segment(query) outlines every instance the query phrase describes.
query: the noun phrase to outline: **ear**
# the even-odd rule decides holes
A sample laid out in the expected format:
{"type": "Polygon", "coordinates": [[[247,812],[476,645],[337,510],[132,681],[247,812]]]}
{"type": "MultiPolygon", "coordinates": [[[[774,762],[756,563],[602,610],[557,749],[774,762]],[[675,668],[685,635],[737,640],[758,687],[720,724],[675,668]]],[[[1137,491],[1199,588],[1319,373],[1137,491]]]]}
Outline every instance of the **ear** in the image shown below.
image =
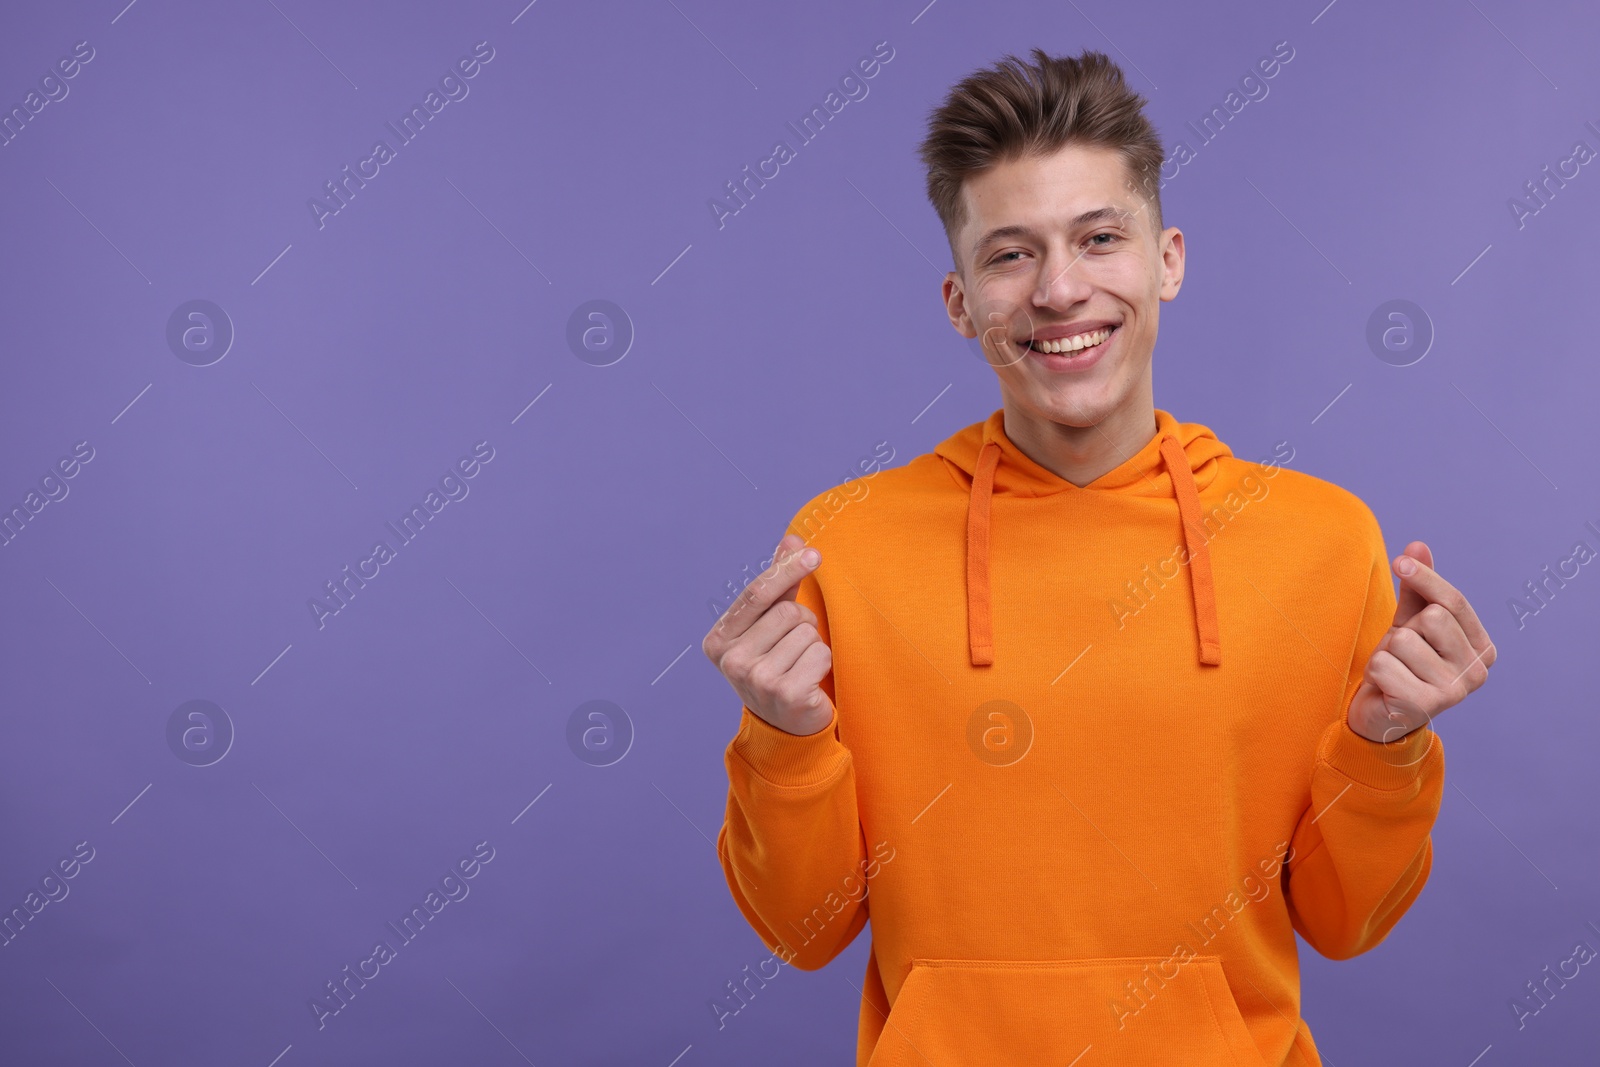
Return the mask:
{"type": "Polygon", "coordinates": [[[942,298],[951,324],[961,335],[970,339],[977,337],[978,332],[973,323],[965,302],[965,297],[959,272],[951,271],[946,273],[942,285],[942,298]]]}
{"type": "Polygon", "coordinates": [[[1185,255],[1183,233],[1176,227],[1168,227],[1158,236],[1157,241],[1161,257],[1162,277],[1159,296],[1162,301],[1171,301],[1178,295],[1184,275],[1185,255]]]}

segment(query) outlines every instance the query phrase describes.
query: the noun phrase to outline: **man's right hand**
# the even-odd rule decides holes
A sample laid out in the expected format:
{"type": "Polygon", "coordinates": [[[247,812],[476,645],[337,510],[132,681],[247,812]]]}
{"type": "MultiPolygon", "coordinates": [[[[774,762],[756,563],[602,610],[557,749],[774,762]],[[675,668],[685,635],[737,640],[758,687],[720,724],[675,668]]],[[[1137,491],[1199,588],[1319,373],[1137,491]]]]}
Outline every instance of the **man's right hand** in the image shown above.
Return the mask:
{"type": "Polygon", "coordinates": [[[820,554],[792,532],[779,541],[772,566],[750,582],[713,626],[701,645],[705,654],[725,676],[746,707],[773,727],[798,736],[817,733],[832,721],[834,707],[819,684],[832,667],[831,651],[817,630],[815,613],[795,600],[801,579],[820,563],[820,554]]]}

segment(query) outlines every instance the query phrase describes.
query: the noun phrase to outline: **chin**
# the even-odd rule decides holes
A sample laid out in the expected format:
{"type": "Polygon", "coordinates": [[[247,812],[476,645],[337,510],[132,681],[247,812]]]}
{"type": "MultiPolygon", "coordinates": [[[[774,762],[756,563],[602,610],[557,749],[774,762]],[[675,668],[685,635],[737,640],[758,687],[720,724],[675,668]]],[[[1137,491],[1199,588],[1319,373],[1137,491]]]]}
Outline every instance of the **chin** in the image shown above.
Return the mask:
{"type": "Polygon", "coordinates": [[[1030,390],[1030,404],[1039,414],[1057,423],[1079,427],[1087,427],[1100,423],[1116,406],[1104,397],[1100,389],[1075,385],[1044,389],[1030,390]]]}
{"type": "Polygon", "coordinates": [[[1073,381],[1037,383],[1033,391],[1038,396],[1059,404],[1078,405],[1088,408],[1114,406],[1120,395],[1125,395],[1127,390],[1117,389],[1117,383],[1106,381],[1079,380],[1073,381]]]}

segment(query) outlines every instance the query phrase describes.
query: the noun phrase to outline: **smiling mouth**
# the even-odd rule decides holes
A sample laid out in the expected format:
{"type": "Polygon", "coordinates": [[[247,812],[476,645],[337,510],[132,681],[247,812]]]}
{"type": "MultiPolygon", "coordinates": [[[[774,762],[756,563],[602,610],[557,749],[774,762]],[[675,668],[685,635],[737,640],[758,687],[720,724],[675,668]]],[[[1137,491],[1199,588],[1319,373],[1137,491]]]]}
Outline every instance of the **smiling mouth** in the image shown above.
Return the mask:
{"type": "Polygon", "coordinates": [[[1106,342],[1117,330],[1119,326],[1112,326],[1050,341],[1030,340],[1022,343],[1024,347],[1043,354],[1074,354],[1091,350],[1106,342]]]}

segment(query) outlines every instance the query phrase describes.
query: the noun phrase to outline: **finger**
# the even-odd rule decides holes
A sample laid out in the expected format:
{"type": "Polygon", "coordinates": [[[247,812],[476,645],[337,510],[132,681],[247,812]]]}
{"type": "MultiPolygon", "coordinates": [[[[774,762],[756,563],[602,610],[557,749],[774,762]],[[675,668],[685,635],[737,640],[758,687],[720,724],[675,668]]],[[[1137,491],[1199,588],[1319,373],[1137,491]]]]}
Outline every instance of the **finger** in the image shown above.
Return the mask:
{"type": "MultiPolygon", "coordinates": [[[[1410,556],[1414,566],[1412,573],[1400,575],[1402,586],[1401,600],[1406,601],[1405,591],[1409,590],[1422,600],[1412,612],[1401,619],[1401,609],[1397,606],[1396,623],[1403,623],[1411,618],[1427,603],[1438,603],[1454,615],[1475,652],[1483,652],[1493,644],[1476,613],[1464,595],[1430,566],[1410,556]]],[[[1395,559],[1395,572],[1399,574],[1399,565],[1408,557],[1402,556],[1395,559]]]]}
{"type": "Polygon", "coordinates": [[[1478,656],[1467,640],[1458,620],[1440,605],[1428,605],[1401,628],[1413,630],[1423,636],[1445,664],[1455,672],[1460,672],[1478,656]]]}
{"type": "MultiPolygon", "coordinates": [[[[1362,685],[1352,706],[1369,701],[1375,702],[1380,709],[1381,721],[1366,724],[1369,729],[1376,728],[1380,736],[1374,738],[1364,731],[1362,735],[1381,744],[1386,745],[1402,740],[1406,735],[1419,728],[1428,728],[1431,720],[1419,710],[1406,710],[1401,701],[1386,697],[1380,687],[1368,679],[1362,685]]],[[[1400,763],[1386,756],[1384,760],[1392,766],[1411,766],[1426,756],[1424,751],[1423,756],[1400,763]]]]}
{"type": "Polygon", "coordinates": [[[805,542],[798,535],[789,533],[780,540],[771,566],[749,583],[719,619],[715,628],[724,642],[737,639],[759,622],[770,606],[780,600],[795,600],[799,583],[815,566],[806,562],[805,542]]]}
{"type": "Polygon", "coordinates": [[[806,710],[820,707],[826,694],[819,685],[831,668],[831,652],[814,631],[798,626],[791,630],[761,658],[758,663],[743,680],[741,691],[751,709],[786,717],[806,710]]]}
{"type": "Polygon", "coordinates": [[[1493,656],[1493,644],[1483,651],[1474,650],[1456,618],[1438,605],[1429,605],[1406,628],[1421,624],[1421,630],[1452,672],[1451,677],[1440,686],[1457,701],[1486,683],[1488,676],[1488,668],[1493,656]]]}
{"type": "Polygon", "coordinates": [[[763,613],[733,644],[739,647],[742,655],[751,659],[763,658],[769,655],[784,638],[796,629],[807,623],[815,628],[817,620],[815,614],[807,607],[798,603],[784,604],[780,602],[769,606],[763,613]]]}
{"type": "MultiPolygon", "coordinates": [[[[1383,720],[1368,724],[1368,729],[1378,728],[1378,738],[1365,733],[1361,735],[1386,747],[1405,741],[1405,737],[1417,729],[1432,729],[1432,720],[1421,712],[1409,712],[1401,707],[1399,702],[1385,697],[1380,688],[1369,681],[1362,685],[1363,693],[1375,694],[1383,720]]],[[[1393,757],[1385,753],[1378,753],[1388,766],[1417,766],[1435,747],[1431,739],[1419,757],[1407,758],[1399,753],[1393,757]]]]}
{"type": "Polygon", "coordinates": [[[1429,602],[1417,589],[1408,586],[1397,566],[1407,559],[1419,562],[1423,565],[1432,568],[1434,562],[1431,550],[1423,541],[1412,541],[1406,545],[1402,555],[1391,561],[1391,570],[1401,577],[1401,586],[1397,599],[1397,605],[1393,624],[1401,625],[1410,619],[1429,602]]]}
{"type": "MultiPolygon", "coordinates": [[[[773,565],[769,570],[774,576],[771,580],[785,576],[787,572],[781,569],[785,565],[795,563],[803,564],[803,560],[796,560],[797,555],[805,548],[804,541],[797,534],[787,533],[780,540],[773,556],[773,565]]],[[[796,600],[799,580],[803,575],[803,570],[795,573],[794,579],[775,597],[772,603],[782,600],[796,600]]]]}
{"type": "Polygon", "coordinates": [[[820,707],[825,701],[832,702],[823,682],[832,668],[832,651],[825,642],[818,640],[805,649],[789,673],[789,676],[805,686],[800,701],[803,706],[820,707]]]}
{"type": "Polygon", "coordinates": [[[1408,626],[1402,626],[1394,631],[1384,651],[1404,665],[1413,677],[1430,687],[1441,689],[1449,685],[1457,675],[1458,669],[1445,662],[1425,636],[1408,626]]]}
{"type": "Polygon", "coordinates": [[[1431,719],[1430,708],[1434,690],[1413,674],[1410,668],[1395,655],[1391,646],[1389,650],[1373,653],[1367,668],[1367,678],[1379,689],[1392,720],[1398,714],[1409,726],[1413,727],[1431,719]]]}
{"type": "Polygon", "coordinates": [[[779,677],[791,671],[804,652],[814,643],[820,639],[814,627],[808,627],[801,623],[789,628],[762,656],[763,669],[773,677],[779,677]]]}

